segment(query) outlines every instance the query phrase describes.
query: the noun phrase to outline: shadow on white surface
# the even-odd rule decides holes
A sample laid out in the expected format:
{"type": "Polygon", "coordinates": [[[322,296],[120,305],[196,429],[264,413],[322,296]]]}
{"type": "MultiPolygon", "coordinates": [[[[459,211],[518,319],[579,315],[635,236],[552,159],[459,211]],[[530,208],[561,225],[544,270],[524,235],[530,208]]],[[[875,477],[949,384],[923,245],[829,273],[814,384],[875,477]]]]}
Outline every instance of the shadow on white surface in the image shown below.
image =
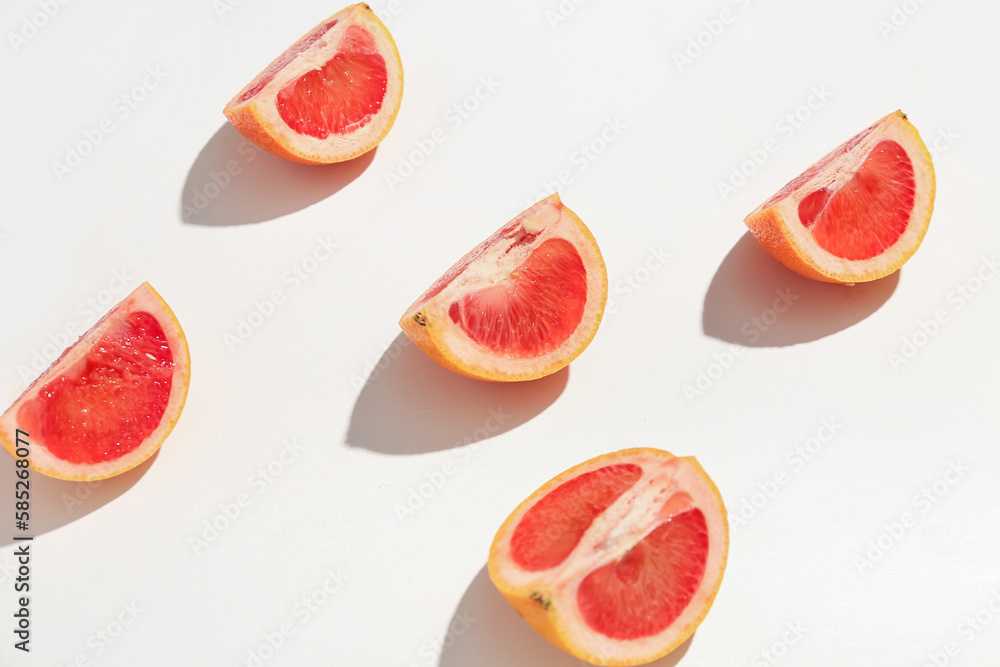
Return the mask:
{"type": "Polygon", "coordinates": [[[186,223],[209,226],[230,226],[263,222],[301,210],[334,194],[360,176],[372,162],[376,151],[372,150],[352,160],[328,165],[306,165],[273,155],[256,147],[227,122],[211,138],[198,155],[189,172],[183,188],[180,204],[181,220],[186,223]]]}
{"type": "MultiPolygon", "coordinates": [[[[29,528],[22,534],[37,537],[71,523],[97,510],[127,492],[147,472],[158,456],[158,451],[144,462],[129,471],[108,479],[89,482],[79,482],[56,479],[31,470],[29,477],[30,506],[29,513],[29,528]]],[[[3,485],[9,491],[0,502],[0,513],[13,519],[15,510],[14,486],[17,478],[14,457],[3,455],[0,464],[0,479],[11,480],[3,485]]],[[[9,531],[0,531],[0,547],[12,544],[15,531],[13,524],[9,531]]]]}
{"type": "Polygon", "coordinates": [[[723,260],[705,295],[703,314],[703,330],[706,335],[728,342],[751,347],[784,346],[813,341],[843,330],[865,319],[879,309],[892,295],[899,282],[900,270],[880,280],[848,286],[821,282],[801,276],[782,265],[760,246],[751,233],[747,231],[723,260]]]}
{"type": "Polygon", "coordinates": [[[568,382],[569,368],[537,380],[511,383],[489,382],[467,378],[444,368],[431,359],[401,332],[371,371],[354,405],[346,438],[347,444],[389,454],[418,454],[462,446],[504,433],[526,422],[540,413],[557,399],[568,382]]]}
{"type": "MultiPolygon", "coordinates": [[[[493,585],[485,565],[469,586],[443,636],[438,667],[577,667],[583,667],[589,664],[562,651],[548,642],[517,614],[493,585]]],[[[679,664],[693,641],[693,636],[667,656],[651,663],[648,667],[673,667],[679,664]]]]}

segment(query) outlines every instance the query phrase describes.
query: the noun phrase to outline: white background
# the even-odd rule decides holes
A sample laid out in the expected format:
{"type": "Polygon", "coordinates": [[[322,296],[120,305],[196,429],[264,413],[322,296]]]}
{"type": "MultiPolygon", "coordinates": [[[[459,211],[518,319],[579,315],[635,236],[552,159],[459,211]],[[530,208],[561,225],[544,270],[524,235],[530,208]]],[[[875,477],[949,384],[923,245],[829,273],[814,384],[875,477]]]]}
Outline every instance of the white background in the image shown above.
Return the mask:
{"type": "Polygon", "coordinates": [[[248,152],[220,111],[231,96],[293,40],[340,7],[311,0],[292,2],[54,3],[45,19],[39,0],[9,0],[0,12],[4,82],[3,216],[0,220],[0,402],[8,406],[33,379],[32,358],[51,354],[66,327],[90,327],[87,299],[113,303],[147,279],[172,306],[191,343],[192,379],[184,415],[157,456],[137,469],[104,483],[76,484],[33,476],[32,653],[13,651],[13,462],[4,456],[0,469],[0,665],[251,665],[335,665],[392,667],[569,666],[580,664],[534,635],[492,588],[484,569],[493,534],[515,505],[550,477],[592,456],[630,446],[654,446],[698,458],[720,487],[733,523],[730,563],[715,605],[691,641],[657,665],[860,665],[993,664],[1000,649],[1000,576],[997,309],[997,126],[1000,8],[984,2],[844,1],[585,2],[517,1],[405,0],[372,4],[388,20],[407,72],[403,104],[394,128],[375,152],[346,164],[312,168],[248,152]],[[503,386],[468,380],[441,369],[401,338],[396,322],[411,301],[456,259],[552,187],[562,171],[561,198],[592,228],[607,262],[613,304],[591,346],[569,369],[533,383],[503,386]],[[928,235],[911,262],[891,278],[851,288],[811,282],[782,268],[747,235],[742,217],[825,152],[897,107],[905,111],[935,153],[938,199],[928,235]],[[112,128],[68,174],[55,168],[106,119],[112,128]],[[258,307],[270,312],[239,344],[229,339],[258,307]],[[795,295],[794,305],[775,321],[766,314],[779,290],[795,295]],[[222,190],[207,187],[232,159],[241,171],[222,190]],[[778,145],[760,166],[746,163],[770,138],[778,145]],[[428,157],[418,153],[438,127],[445,137],[428,157]],[[331,257],[307,262],[321,242],[338,244],[331,257]],[[314,271],[296,285],[289,272],[305,265],[314,271]],[[277,289],[283,300],[272,309],[261,303],[277,289]],[[228,520],[241,493],[251,502],[228,520]]]}

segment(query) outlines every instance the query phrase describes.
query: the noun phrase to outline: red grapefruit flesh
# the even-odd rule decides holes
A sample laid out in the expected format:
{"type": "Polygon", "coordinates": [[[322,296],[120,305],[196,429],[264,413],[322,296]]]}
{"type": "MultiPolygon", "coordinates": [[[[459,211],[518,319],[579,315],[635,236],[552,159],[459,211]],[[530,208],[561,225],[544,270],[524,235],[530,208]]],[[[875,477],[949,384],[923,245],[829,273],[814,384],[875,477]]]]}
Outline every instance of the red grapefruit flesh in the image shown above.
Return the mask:
{"type": "Polygon", "coordinates": [[[384,58],[379,54],[369,33],[356,26],[350,26],[341,45],[342,51],[337,53],[319,69],[308,72],[279,90],[277,100],[280,115],[294,131],[324,140],[331,134],[343,135],[368,123],[380,110],[387,86],[387,71],[384,58]]]}
{"type": "Polygon", "coordinates": [[[509,284],[494,284],[464,295],[449,306],[449,316],[468,336],[481,346],[495,353],[506,354],[519,358],[530,358],[551,352],[566,341],[583,319],[587,293],[586,270],[579,254],[567,240],[558,238],[548,240],[539,245],[516,272],[512,272],[509,284]]]}
{"type": "Polygon", "coordinates": [[[852,283],[873,280],[895,272],[912,256],[924,238],[932,214],[935,191],[935,176],[929,153],[916,130],[903,113],[896,111],[856,135],[794,179],[747,217],[745,222],[762,246],[785,265],[805,276],[827,282],[852,283]]]}
{"type": "Polygon", "coordinates": [[[474,378],[503,381],[535,379],[560,370],[585,349],[596,333],[607,298],[607,272],[595,239],[580,219],[554,194],[526,210],[461,259],[413,303],[399,322],[406,334],[431,357],[449,369],[474,378]]]}
{"type": "Polygon", "coordinates": [[[564,472],[538,489],[512,513],[498,532],[490,552],[488,571],[499,591],[531,625],[556,646],[595,665],[642,665],[661,657],[686,641],[705,617],[720,586],[728,551],[728,528],[725,508],[714,484],[693,457],[677,458],[661,450],[640,447],[603,455],[564,472]]]}
{"type": "Polygon", "coordinates": [[[386,28],[366,4],[357,4],[346,8],[325,20],[287,49],[227,104],[224,113],[238,130],[261,147],[277,155],[309,164],[325,164],[354,158],[374,148],[387,134],[393,123],[401,102],[403,82],[402,66],[394,41],[386,28]]]}
{"type": "Polygon", "coordinates": [[[29,434],[31,469],[61,479],[92,480],[115,476],[151,457],[171,431],[183,408],[189,381],[189,354],[185,337],[170,308],[146,282],[124,299],[50,366],[0,418],[0,442],[13,455],[17,429],[29,434]]]}

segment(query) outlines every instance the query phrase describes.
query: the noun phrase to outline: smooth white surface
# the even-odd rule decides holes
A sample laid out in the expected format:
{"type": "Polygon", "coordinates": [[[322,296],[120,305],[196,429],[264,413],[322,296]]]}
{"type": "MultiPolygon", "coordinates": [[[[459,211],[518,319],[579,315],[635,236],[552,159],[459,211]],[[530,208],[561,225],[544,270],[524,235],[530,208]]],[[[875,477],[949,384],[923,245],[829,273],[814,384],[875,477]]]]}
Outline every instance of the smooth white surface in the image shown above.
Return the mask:
{"type": "Polygon", "coordinates": [[[10,404],[31,380],[20,372],[68,326],[92,325],[87,299],[115,299],[148,279],[174,309],[191,343],[192,381],[185,413],[157,457],[133,472],[97,485],[32,478],[32,653],[13,651],[13,461],[0,461],[0,665],[245,665],[277,631],[293,630],[263,664],[434,667],[578,665],[535,635],[493,590],[483,569],[494,532],[516,504],[551,476],[596,454],[641,444],[697,456],[721,489],[733,522],[730,564],[715,606],[690,643],[656,665],[922,665],[949,649],[948,664],[983,665],[1000,653],[1000,578],[997,309],[999,279],[986,280],[971,301],[955,297],[1000,250],[997,222],[997,5],[979,2],[803,2],[561,3],[567,20],[552,24],[560,2],[400,0],[389,22],[407,73],[397,124],[375,153],[339,167],[305,167],[251,151],[220,114],[224,103],[280,51],[339,5],[242,1],[220,16],[221,2],[69,2],[15,52],[10,40],[46,3],[12,0],[0,11],[5,79],[4,215],[0,221],[0,286],[5,324],[0,330],[0,403],[10,404]],[[396,321],[407,305],[455,260],[563,178],[561,197],[592,228],[607,261],[613,305],[590,348],[565,372],[527,385],[497,386],[466,380],[439,368],[399,337],[396,321]],[[896,107],[905,110],[937,155],[938,204],[924,245],[898,275],[852,289],[809,282],[781,268],[745,234],[742,217],[825,152],[896,107]],[[52,167],[104,119],[114,130],[60,181],[52,167]],[[778,149],[726,199],[717,187],[771,137],[778,149]],[[283,299],[243,343],[231,349],[225,338],[277,289],[283,299]],[[240,171],[198,215],[181,215],[232,159],[240,171]],[[693,61],[679,70],[674,58],[709,27],[726,9],[730,20],[693,61]],[[385,177],[434,135],[444,140],[393,190],[385,177]],[[751,323],[771,308],[777,289],[796,296],[792,307],[764,330],[751,323]],[[735,518],[775,476],[783,481],[742,526],[735,518]],[[223,519],[242,493],[249,502],[210,542],[205,523],[223,519]],[[807,462],[794,452],[822,434],[827,419],[835,431],[807,462]],[[145,78],[150,89],[126,116],[119,101],[145,78]],[[815,108],[793,133],[783,119],[812,97],[815,108]],[[889,359],[914,337],[924,346],[897,369],[889,359]],[[411,517],[396,510],[422,487],[428,496],[411,517]],[[893,542],[871,566],[858,565],[879,538],[893,542]],[[578,151],[603,135],[610,141],[592,162],[578,151]],[[715,377],[701,396],[685,397],[701,373],[715,377]],[[452,108],[479,92],[476,108],[463,119],[452,108]],[[898,539],[882,536],[907,514],[914,519],[898,539]],[[928,339],[919,332],[940,310],[946,319],[928,339]],[[941,497],[920,499],[936,483],[941,497]]]}

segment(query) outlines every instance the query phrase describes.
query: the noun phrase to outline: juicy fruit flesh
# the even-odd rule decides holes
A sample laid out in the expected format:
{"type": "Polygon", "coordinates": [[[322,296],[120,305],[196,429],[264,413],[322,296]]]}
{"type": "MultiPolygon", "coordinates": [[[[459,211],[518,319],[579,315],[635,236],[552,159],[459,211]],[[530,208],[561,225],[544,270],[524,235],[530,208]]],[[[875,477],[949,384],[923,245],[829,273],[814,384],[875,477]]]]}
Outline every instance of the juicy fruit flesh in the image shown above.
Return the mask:
{"type": "Polygon", "coordinates": [[[356,130],[367,124],[380,109],[386,92],[388,75],[385,60],[379,52],[371,35],[360,26],[349,26],[336,54],[319,68],[310,71],[284,85],[275,98],[280,117],[296,132],[324,140],[331,134],[342,134],[356,130]]]}
{"type": "MultiPolygon", "coordinates": [[[[672,624],[690,603],[702,582],[708,557],[709,541],[706,521],[701,509],[690,507],[690,495],[678,492],[668,499],[660,514],[663,520],[648,534],[617,559],[594,569],[583,578],[577,590],[577,602],[583,618],[592,629],[612,639],[627,640],[656,635],[672,624]]],[[[624,463],[602,467],[582,474],[563,483],[545,495],[524,514],[512,534],[510,544],[512,561],[526,571],[541,571],[553,568],[566,561],[596,519],[642,478],[643,470],[638,464],[624,463]]]]}
{"type": "Polygon", "coordinates": [[[698,509],[692,509],[674,516],[659,526],[616,561],[594,570],[583,579],[578,589],[577,599],[581,613],[588,624],[595,630],[614,639],[627,640],[655,635],[670,626],[689,604],[701,583],[704,574],[708,550],[708,534],[704,514],[698,509]]]}
{"type": "Polygon", "coordinates": [[[817,244],[835,256],[850,260],[863,260],[879,255],[896,242],[906,229],[915,199],[915,182],[913,166],[903,147],[895,141],[883,140],[875,146],[852,177],[835,191],[824,188],[812,192],[801,201],[798,208],[800,222],[809,229],[817,244]]]}
{"type": "Polygon", "coordinates": [[[522,226],[521,220],[514,220],[496,232],[488,239],[467,254],[454,266],[437,280],[419,299],[420,304],[425,303],[445,289],[452,281],[460,275],[477,259],[502,239],[516,237],[522,226]]]}
{"type": "Polygon", "coordinates": [[[826,155],[816,163],[784,186],[767,201],[760,208],[767,208],[805,184],[837,158],[853,149],[877,127],[872,125],[859,133],[826,155]]]}
{"type": "Polygon", "coordinates": [[[333,20],[321,26],[305,37],[284,53],[259,76],[257,82],[243,93],[237,101],[243,103],[257,94],[285,67],[322,37],[327,32],[337,24],[338,20],[333,20]]]}
{"type": "Polygon", "coordinates": [[[522,517],[511,539],[511,554],[514,561],[525,570],[536,571],[552,568],[563,562],[577,545],[595,518],[605,511],[618,497],[636,483],[642,475],[642,468],[633,464],[620,464],[605,467],[585,473],[562,484],[540,500],[522,517]]]}
{"type": "Polygon", "coordinates": [[[169,401],[175,363],[163,329],[154,316],[146,312],[138,311],[130,314],[106,332],[85,357],[63,374],[45,384],[31,400],[25,402],[18,410],[18,422],[30,433],[35,433],[55,457],[76,464],[94,464],[118,458],[139,446],[159,425],[169,401]]]}
{"type": "Polygon", "coordinates": [[[580,255],[572,244],[562,238],[552,238],[541,243],[522,265],[494,284],[464,295],[449,306],[449,317],[478,345],[491,352],[517,358],[533,358],[547,353],[559,347],[572,335],[582,320],[587,298],[587,273],[580,255]]]}

